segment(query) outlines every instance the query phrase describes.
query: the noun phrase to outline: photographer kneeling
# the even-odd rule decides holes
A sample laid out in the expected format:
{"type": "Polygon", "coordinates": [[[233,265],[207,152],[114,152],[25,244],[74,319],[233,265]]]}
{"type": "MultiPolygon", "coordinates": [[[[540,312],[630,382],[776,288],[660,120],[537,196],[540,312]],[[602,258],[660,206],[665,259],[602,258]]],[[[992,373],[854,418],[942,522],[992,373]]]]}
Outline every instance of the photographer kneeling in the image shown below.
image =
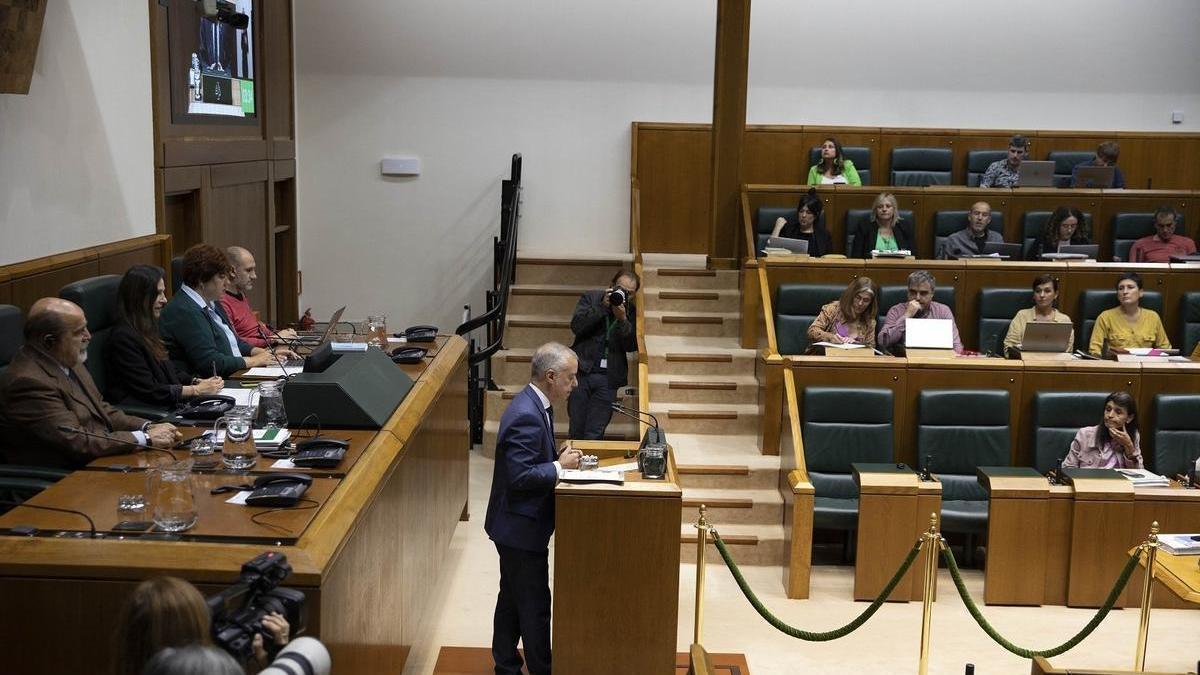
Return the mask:
{"type": "Polygon", "coordinates": [[[570,325],[575,337],[572,347],[579,359],[578,385],[568,398],[569,439],[601,440],[612,415],[611,404],[615,402],[617,389],[627,384],[628,367],[627,352],[637,350],[636,329],[636,308],[631,304],[640,285],[640,279],[632,271],[622,270],[615,275],[609,289],[584,292],[578,302],[570,325]]]}

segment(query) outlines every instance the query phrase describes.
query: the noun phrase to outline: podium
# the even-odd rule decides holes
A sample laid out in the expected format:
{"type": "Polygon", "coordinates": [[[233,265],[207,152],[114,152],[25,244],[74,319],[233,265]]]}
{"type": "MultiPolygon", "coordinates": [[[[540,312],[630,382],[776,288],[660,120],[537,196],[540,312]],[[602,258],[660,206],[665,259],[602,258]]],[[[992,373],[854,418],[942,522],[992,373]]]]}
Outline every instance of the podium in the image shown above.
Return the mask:
{"type": "MultiPolygon", "coordinates": [[[[668,471],[663,480],[644,480],[636,470],[625,473],[624,484],[560,482],[555,492],[556,526],[554,557],[552,653],[555,671],[577,675],[610,675],[614,673],[675,673],[679,594],[682,491],[679,485],[672,451],[668,452],[668,471]]],[[[602,467],[637,461],[624,456],[638,448],[637,441],[572,441],[572,446],[587,454],[597,455],[602,467]]]]}
{"type": "MultiPolygon", "coordinates": [[[[939,482],[922,481],[912,469],[898,467],[894,464],[853,463],[854,478],[859,488],[859,511],[854,590],[854,599],[860,601],[873,600],[884,588],[917,540],[929,528],[929,515],[941,511],[941,487],[939,482]]],[[[891,601],[923,600],[923,579],[921,571],[926,555],[923,551],[887,599],[891,601]]]]}

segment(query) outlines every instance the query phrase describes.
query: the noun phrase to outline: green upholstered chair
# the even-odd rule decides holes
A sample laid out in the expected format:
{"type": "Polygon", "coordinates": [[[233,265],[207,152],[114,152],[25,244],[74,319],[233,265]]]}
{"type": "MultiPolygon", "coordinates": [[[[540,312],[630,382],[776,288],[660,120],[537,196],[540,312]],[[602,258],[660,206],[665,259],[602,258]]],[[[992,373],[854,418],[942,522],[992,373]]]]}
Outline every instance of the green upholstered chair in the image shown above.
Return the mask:
{"type": "Polygon", "coordinates": [[[1092,161],[1095,157],[1095,152],[1065,151],[1050,151],[1047,156],[1047,160],[1055,162],[1054,175],[1054,187],[1069,188],[1074,167],[1080,164],[1092,161]]]}
{"type": "Polygon", "coordinates": [[[1008,466],[1010,462],[1010,418],[1009,393],[1005,390],[948,390],[930,389],[920,392],[918,399],[917,455],[921,466],[935,474],[942,483],[941,531],[967,534],[965,551],[968,559],[973,555],[975,536],[987,533],[988,494],[978,482],[976,469],[986,466],[1008,466]]]}
{"type": "MultiPolygon", "coordinates": [[[[853,245],[854,233],[861,223],[869,220],[872,212],[871,209],[850,209],[846,211],[845,218],[846,245],[845,252],[847,255],[851,252],[853,245]]],[[[912,210],[902,210],[899,211],[899,218],[907,224],[910,231],[914,231],[915,236],[915,223],[912,210]]]]}
{"type": "Polygon", "coordinates": [[[1190,356],[1200,341],[1200,292],[1185,292],[1180,300],[1181,334],[1179,343],[1183,354],[1190,356]]]}
{"type": "Polygon", "coordinates": [[[911,186],[948,185],[952,178],[953,152],[950,148],[918,147],[899,147],[893,149],[891,155],[890,184],[896,186],[911,186]]]}
{"type": "Polygon", "coordinates": [[[0,515],[13,507],[5,502],[22,502],[52,485],[71,471],[66,470],[23,465],[0,464],[0,515]]]}
{"type": "MultiPolygon", "coordinates": [[[[787,207],[761,207],[757,209],[754,219],[757,251],[762,251],[774,227],[776,220],[781,217],[786,219],[795,216],[797,209],[793,206],[787,207]]],[[[824,227],[825,215],[823,211],[818,218],[818,224],[824,227]]]]}
{"type": "Polygon", "coordinates": [[[1066,392],[1062,391],[1046,392],[1035,392],[1033,403],[1034,420],[1033,427],[1033,454],[1034,468],[1041,473],[1057,468],[1059,459],[1064,458],[1069,452],[1071,443],[1080,428],[1098,424],[1102,416],[1105,398],[1112,392],[1066,392]]]}
{"type": "MultiPolygon", "coordinates": [[[[1026,211],[1022,217],[1022,235],[1023,247],[1022,258],[1029,261],[1032,250],[1037,238],[1041,236],[1047,222],[1052,214],[1052,211],[1026,211]]],[[[1083,212],[1085,224],[1088,232],[1091,232],[1092,216],[1090,212],[1083,212]]]]}
{"type": "Polygon", "coordinates": [[[59,297],[73,302],[82,308],[87,318],[88,329],[91,334],[91,340],[88,346],[88,357],[85,364],[102,396],[107,393],[107,382],[106,361],[108,340],[111,330],[117,319],[117,290],[121,277],[115,274],[93,277],[74,282],[63,287],[59,292],[59,297]]]}
{"type": "Polygon", "coordinates": [[[890,389],[839,387],[806,387],[803,392],[803,431],[805,460],[809,477],[815,489],[814,528],[851,531],[857,529],[858,503],[858,487],[853,478],[851,465],[855,462],[888,463],[894,461],[892,434],[893,393],[890,389]]]}
{"type": "Polygon", "coordinates": [[[0,374],[2,374],[23,343],[23,320],[20,308],[12,305],[0,305],[0,374]]]}
{"type": "MultiPolygon", "coordinates": [[[[1114,260],[1127,261],[1133,244],[1136,240],[1155,233],[1155,222],[1154,213],[1150,212],[1140,213],[1117,213],[1112,217],[1113,247],[1114,260]]],[[[1176,216],[1176,225],[1175,234],[1184,236],[1184,218],[1182,212],[1176,216]]]]}
{"type": "MultiPolygon", "coordinates": [[[[871,151],[869,147],[855,146],[843,146],[842,150],[844,158],[851,161],[864,186],[871,184],[871,151]]],[[[809,167],[817,164],[820,158],[820,147],[812,147],[809,154],[809,167]]]]}
{"type": "MultiPolygon", "coordinates": [[[[934,232],[934,257],[939,258],[946,238],[952,234],[967,227],[969,211],[965,210],[940,210],[935,212],[933,216],[934,232]]],[[[1003,212],[993,210],[989,229],[1003,236],[1004,226],[1004,217],[1003,212]]]]}
{"type": "Polygon", "coordinates": [[[1030,289],[1004,288],[985,288],[980,290],[978,318],[979,351],[983,353],[1003,354],[1003,342],[1016,311],[1032,306],[1032,295],[1030,289]]]}
{"type": "MultiPolygon", "coordinates": [[[[1155,423],[1153,431],[1154,447],[1153,456],[1143,456],[1149,469],[1172,478],[1193,468],[1200,453],[1200,393],[1194,394],[1159,394],[1154,397],[1155,423]]],[[[1144,428],[1142,433],[1151,433],[1144,428]]]]}
{"type": "Polygon", "coordinates": [[[807,331],[819,313],[823,305],[839,298],[845,287],[838,285],[795,284],[795,283],[779,285],[774,306],[776,334],[779,352],[785,355],[794,355],[803,354],[809,346],[807,331]]]}
{"type": "Polygon", "coordinates": [[[978,187],[983,175],[991,164],[998,161],[1007,159],[1007,149],[1000,150],[976,150],[967,152],[967,179],[966,186],[971,187],[978,187]]]}
{"type": "MultiPolygon", "coordinates": [[[[1076,331],[1076,348],[1086,350],[1097,318],[1100,313],[1106,310],[1117,306],[1116,290],[1087,289],[1080,294],[1079,310],[1080,316],[1076,320],[1080,322],[1076,331]]],[[[1144,291],[1140,304],[1144,308],[1152,309],[1162,317],[1163,311],[1163,297],[1161,293],[1156,291],[1144,291]]]]}

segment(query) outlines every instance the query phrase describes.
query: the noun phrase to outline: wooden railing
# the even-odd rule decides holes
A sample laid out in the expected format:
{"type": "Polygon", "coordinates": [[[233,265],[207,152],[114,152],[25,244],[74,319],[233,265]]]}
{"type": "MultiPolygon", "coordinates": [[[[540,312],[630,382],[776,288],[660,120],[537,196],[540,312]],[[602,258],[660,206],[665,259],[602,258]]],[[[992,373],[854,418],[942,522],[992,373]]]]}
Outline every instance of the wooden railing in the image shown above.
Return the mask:
{"type": "MultiPolygon", "coordinates": [[[[638,370],[637,374],[638,390],[638,409],[642,411],[650,411],[650,395],[648,353],[645,343],[645,303],[642,285],[640,283],[636,295],[636,307],[637,311],[636,334],[638,353],[638,370]]],[[[639,252],[635,252],[634,270],[639,279],[643,278],[644,269],[639,252]]],[[[649,426],[649,422],[643,418],[639,425],[639,438],[644,437],[649,426]]]]}

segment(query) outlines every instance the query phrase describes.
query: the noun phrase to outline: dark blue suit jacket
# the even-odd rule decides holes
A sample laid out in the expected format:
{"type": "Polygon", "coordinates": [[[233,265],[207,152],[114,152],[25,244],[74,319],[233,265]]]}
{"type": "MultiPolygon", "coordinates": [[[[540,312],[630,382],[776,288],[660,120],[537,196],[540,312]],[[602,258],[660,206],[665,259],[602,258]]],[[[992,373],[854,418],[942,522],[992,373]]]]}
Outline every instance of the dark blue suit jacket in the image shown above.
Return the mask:
{"type": "Polygon", "coordinates": [[[491,539],[501,545],[534,552],[546,551],[554,528],[554,489],[557,482],[557,474],[553,462],[557,459],[553,435],[540,400],[531,387],[526,386],[514,398],[502,417],[497,441],[494,474],[485,521],[485,530],[491,539]]]}

